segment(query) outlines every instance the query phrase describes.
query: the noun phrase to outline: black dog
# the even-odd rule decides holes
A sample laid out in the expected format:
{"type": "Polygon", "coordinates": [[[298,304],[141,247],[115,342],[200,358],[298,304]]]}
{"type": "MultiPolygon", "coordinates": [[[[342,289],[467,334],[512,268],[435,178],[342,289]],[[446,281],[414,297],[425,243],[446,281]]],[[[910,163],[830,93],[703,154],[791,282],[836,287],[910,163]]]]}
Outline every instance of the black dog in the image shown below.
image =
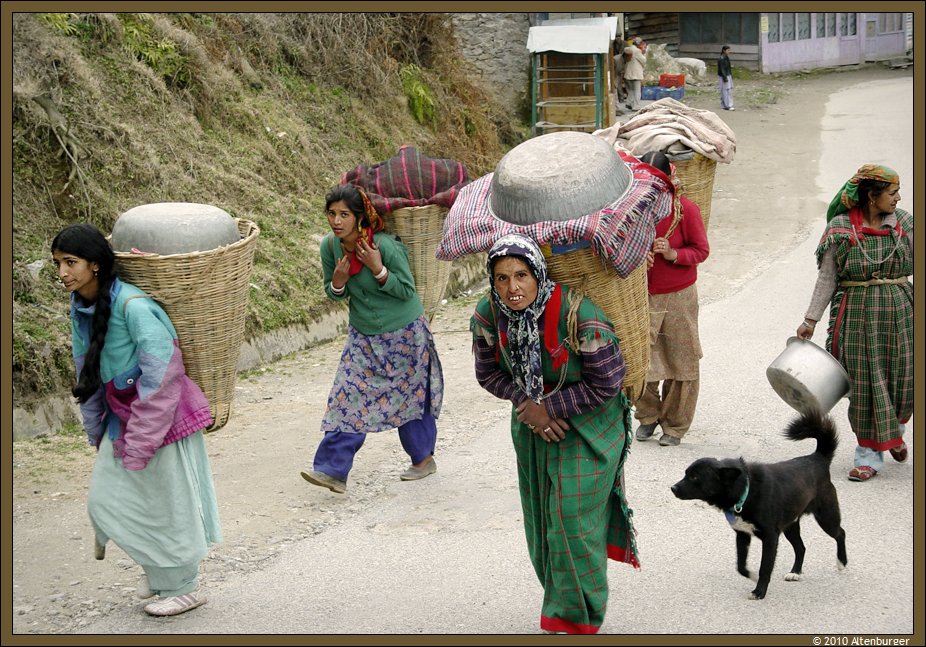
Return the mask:
{"type": "Polygon", "coordinates": [[[838,442],[836,428],[832,419],[817,412],[808,412],[791,422],[784,435],[791,440],[817,439],[817,447],[815,453],[772,464],[747,463],[742,459],[723,459],[703,458],[694,462],[686,469],[684,478],[671,487],[673,494],[683,500],[702,500],[724,511],[736,533],[737,571],[748,579],[752,575],[747,568],[747,557],[752,534],[762,541],[762,554],[757,585],[750,595],[752,599],[764,599],[774,566],[780,534],[784,534],[793,547],[795,558],[791,571],[784,578],[788,581],[799,580],[806,549],[800,535],[800,520],[803,514],[813,514],[821,528],[837,542],[838,568],[843,569],[847,563],[845,540],[836,490],[831,481],[829,469],[838,442]]]}

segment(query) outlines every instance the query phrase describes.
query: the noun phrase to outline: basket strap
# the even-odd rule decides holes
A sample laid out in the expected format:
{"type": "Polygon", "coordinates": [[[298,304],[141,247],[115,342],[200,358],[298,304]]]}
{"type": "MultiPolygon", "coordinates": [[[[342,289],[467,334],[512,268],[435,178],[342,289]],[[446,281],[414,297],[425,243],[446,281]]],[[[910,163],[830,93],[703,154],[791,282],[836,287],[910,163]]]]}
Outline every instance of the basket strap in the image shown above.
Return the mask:
{"type": "Polygon", "coordinates": [[[146,293],[131,296],[126,299],[123,304],[123,316],[125,316],[128,303],[133,300],[139,298],[154,298],[150,295],[146,293]]]}

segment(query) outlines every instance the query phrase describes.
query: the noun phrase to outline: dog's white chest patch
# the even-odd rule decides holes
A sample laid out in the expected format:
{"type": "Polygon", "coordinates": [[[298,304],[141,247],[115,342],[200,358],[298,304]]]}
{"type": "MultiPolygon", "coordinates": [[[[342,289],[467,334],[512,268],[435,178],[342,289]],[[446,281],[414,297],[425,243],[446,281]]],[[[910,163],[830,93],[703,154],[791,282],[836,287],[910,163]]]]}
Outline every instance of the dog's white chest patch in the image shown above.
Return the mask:
{"type": "Polygon", "coordinates": [[[747,533],[751,535],[755,535],[756,527],[751,523],[746,521],[740,516],[728,510],[724,510],[724,514],[729,524],[734,530],[747,533]]]}

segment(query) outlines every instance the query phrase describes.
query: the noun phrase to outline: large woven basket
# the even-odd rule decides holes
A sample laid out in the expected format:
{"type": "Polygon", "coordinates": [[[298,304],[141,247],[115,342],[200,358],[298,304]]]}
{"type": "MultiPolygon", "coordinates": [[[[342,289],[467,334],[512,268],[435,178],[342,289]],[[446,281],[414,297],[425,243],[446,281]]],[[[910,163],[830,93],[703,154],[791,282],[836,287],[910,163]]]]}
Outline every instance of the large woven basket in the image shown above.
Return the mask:
{"type": "Polygon", "coordinates": [[[682,184],[682,193],[699,206],[705,229],[706,231],[708,227],[711,209],[713,188],[716,168],[716,161],[706,157],[698,152],[690,159],[673,161],[677,170],[677,175],[682,184]]]}
{"type": "Polygon", "coordinates": [[[604,312],[614,326],[626,364],[626,372],[624,380],[624,394],[634,403],[643,393],[650,358],[649,313],[646,265],[642,264],[624,279],[620,278],[612,267],[595,255],[590,247],[547,256],[549,274],[552,279],[584,293],[604,312]]]}
{"type": "Polygon", "coordinates": [[[435,254],[442,237],[444,221],[448,212],[447,207],[432,205],[400,208],[384,215],[387,231],[399,236],[408,249],[411,272],[415,280],[416,288],[427,316],[430,321],[439,307],[448,286],[452,267],[450,262],[436,260],[435,254]]]}
{"type": "Polygon", "coordinates": [[[117,273],[121,278],[145,291],[163,306],[176,329],[187,374],[201,387],[209,402],[214,421],[208,431],[213,431],[225,425],[230,415],[236,380],[238,359],[243,342],[249,290],[249,282],[259,230],[254,222],[238,218],[236,223],[242,239],[235,243],[208,251],[166,255],[142,255],[116,251],[117,273]]]}

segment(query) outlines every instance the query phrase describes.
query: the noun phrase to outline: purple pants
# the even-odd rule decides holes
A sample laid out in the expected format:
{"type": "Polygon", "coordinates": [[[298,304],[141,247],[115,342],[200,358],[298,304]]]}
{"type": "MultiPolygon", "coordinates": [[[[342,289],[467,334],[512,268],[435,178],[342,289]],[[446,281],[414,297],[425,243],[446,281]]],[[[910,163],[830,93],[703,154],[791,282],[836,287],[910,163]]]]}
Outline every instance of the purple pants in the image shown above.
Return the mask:
{"type": "MultiPolygon", "coordinates": [[[[318,447],[313,462],[313,468],[337,479],[345,481],[352,466],[355,455],[365,441],[366,433],[333,431],[325,433],[324,437],[318,447]]],[[[399,438],[403,448],[410,457],[413,464],[418,464],[435,452],[437,431],[436,419],[431,415],[426,413],[422,419],[410,421],[398,427],[399,438]]]]}

